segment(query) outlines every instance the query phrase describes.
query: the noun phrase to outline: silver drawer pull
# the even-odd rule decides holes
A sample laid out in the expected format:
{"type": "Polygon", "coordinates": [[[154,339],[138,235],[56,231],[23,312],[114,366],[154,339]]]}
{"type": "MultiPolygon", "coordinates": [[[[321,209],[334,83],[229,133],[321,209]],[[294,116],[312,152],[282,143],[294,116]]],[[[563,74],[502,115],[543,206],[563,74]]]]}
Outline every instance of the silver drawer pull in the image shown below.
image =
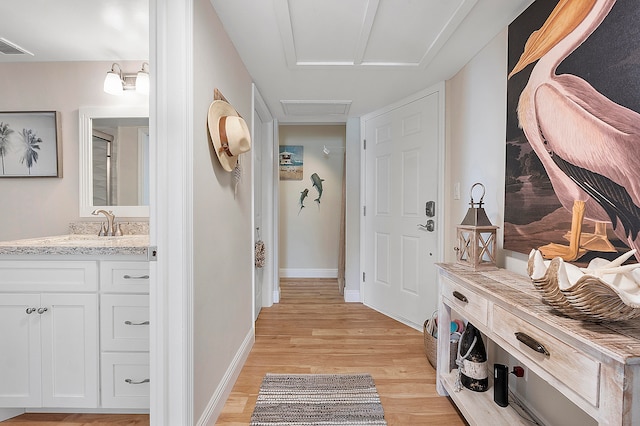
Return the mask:
{"type": "Polygon", "coordinates": [[[41,307],[37,309],[37,313],[39,314],[43,314],[44,312],[48,311],[48,308],[44,307],[41,307]]]}
{"type": "Polygon", "coordinates": [[[36,308],[35,308],[29,307],[31,308],[26,308],[26,313],[29,314],[30,314],[36,311],[36,308]]]}
{"type": "Polygon", "coordinates": [[[129,325],[138,326],[145,325],[149,325],[150,323],[151,322],[147,321],[136,323],[134,323],[128,320],[124,322],[124,324],[129,325]]]}
{"type": "Polygon", "coordinates": [[[453,296],[457,299],[465,303],[468,303],[468,299],[461,293],[457,291],[453,291],[453,296]]]}
{"type": "Polygon", "coordinates": [[[535,351],[539,353],[543,354],[550,357],[550,354],[546,348],[540,343],[536,340],[525,333],[521,332],[516,332],[515,335],[518,340],[535,351]]]}
{"type": "Polygon", "coordinates": [[[122,277],[125,279],[149,279],[149,275],[135,276],[131,276],[127,274],[122,277]]]}
{"type": "Polygon", "coordinates": [[[134,385],[148,383],[150,382],[150,379],[145,379],[141,381],[135,381],[131,379],[125,379],[125,381],[126,383],[134,385]]]}

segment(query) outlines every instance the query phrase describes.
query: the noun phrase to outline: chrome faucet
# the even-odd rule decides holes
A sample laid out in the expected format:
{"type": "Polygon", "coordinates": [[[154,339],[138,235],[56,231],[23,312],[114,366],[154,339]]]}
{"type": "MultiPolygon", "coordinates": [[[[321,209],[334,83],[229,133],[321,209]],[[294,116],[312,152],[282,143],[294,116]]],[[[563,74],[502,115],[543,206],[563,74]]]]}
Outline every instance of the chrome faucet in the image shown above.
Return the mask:
{"type": "Polygon", "coordinates": [[[99,215],[101,212],[107,218],[108,226],[105,235],[108,236],[112,236],[116,235],[116,231],[114,225],[115,216],[111,210],[110,211],[106,211],[102,209],[98,210],[94,210],[91,215],[99,215]]]}

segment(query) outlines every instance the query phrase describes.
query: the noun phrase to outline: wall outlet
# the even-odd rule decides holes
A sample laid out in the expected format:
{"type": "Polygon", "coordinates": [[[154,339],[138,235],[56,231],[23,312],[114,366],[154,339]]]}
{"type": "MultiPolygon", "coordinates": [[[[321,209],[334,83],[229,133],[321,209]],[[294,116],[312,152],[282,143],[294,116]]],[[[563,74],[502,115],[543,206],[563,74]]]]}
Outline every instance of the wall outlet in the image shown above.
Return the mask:
{"type": "Polygon", "coordinates": [[[460,195],[460,182],[456,182],[454,185],[454,192],[453,196],[454,200],[460,200],[461,196],[460,195]]]}

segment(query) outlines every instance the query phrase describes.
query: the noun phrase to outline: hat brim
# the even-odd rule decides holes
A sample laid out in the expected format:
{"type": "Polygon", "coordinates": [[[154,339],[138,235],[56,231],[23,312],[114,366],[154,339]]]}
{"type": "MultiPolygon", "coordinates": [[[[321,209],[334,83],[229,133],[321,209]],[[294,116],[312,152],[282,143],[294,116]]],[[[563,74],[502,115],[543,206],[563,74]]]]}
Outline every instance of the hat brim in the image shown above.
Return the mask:
{"type": "Polygon", "coordinates": [[[222,100],[215,100],[210,105],[208,113],[208,128],[213,147],[221,165],[226,171],[231,172],[237,164],[238,156],[229,156],[223,151],[221,152],[222,143],[221,145],[219,126],[219,119],[223,116],[239,116],[236,110],[228,103],[222,100]]]}

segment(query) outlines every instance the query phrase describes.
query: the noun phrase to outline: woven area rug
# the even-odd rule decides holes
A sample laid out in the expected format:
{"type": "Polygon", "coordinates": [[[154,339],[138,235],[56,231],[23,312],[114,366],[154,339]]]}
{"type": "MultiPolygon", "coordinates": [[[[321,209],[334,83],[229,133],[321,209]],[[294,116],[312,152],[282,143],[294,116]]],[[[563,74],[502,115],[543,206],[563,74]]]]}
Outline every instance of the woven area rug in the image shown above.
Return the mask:
{"type": "Polygon", "coordinates": [[[251,420],[250,426],[298,426],[321,425],[325,426],[336,425],[388,425],[384,419],[384,412],[372,377],[368,374],[342,375],[293,375],[267,374],[263,380],[251,420]]]}

